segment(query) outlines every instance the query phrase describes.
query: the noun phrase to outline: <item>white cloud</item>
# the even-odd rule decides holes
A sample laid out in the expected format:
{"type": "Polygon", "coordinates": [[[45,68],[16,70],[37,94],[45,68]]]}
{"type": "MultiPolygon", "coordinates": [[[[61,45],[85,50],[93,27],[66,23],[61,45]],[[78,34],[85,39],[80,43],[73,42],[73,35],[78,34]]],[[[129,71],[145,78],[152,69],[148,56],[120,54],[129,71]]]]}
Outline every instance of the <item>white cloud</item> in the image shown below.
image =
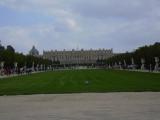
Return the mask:
{"type": "Polygon", "coordinates": [[[2,42],[6,44],[4,45],[12,45],[17,47],[15,48],[19,51],[27,52],[25,51],[29,49],[30,49],[32,45],[37,45],[38,41],[32,37],[31,36],[31,35],[33,31],[34,30],[28,29],[27,29],[20,27],[2,27],[4,28],[0,28],[0,34],[2,35],[1,38],[4,41],[2,42]]]}
{"type": "Polygon", "coordinates": [[[160,0],[99,0],[61,0],[1,0],[0,5],[17,11],[26,12],[34,12],[39,14],[43,14],[54,17],[54,21],[51,23],[44,23],[36,25],[26,26],[28,27],[20,26],[12,26],[0,28],[1,39],[4,39],[6,43],[12,44],[18,48],[18,50],[26,51],[31,48],[33,44],[37,46],[41,51],[44,49],[62,49],[66,48],[70,49],[78,46],[84,48],[115,48],[116,52],[121,51],[131,50],[141,45],[145,44],[149,44],[160,40],[159,39],[160,24],[159,23],[160,13],[159,15],[160,7],[160,0]]]}

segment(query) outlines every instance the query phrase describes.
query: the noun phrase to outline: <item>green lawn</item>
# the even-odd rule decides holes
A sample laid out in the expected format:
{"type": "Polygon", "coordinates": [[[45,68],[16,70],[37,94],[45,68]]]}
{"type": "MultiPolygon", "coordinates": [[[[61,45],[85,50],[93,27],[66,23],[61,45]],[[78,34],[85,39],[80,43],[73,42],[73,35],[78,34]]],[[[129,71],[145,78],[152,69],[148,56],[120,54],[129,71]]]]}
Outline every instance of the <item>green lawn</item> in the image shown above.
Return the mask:
{"type": "Polygon", "coordinates": [[[106,70],[77,70],[75,71],[71,70],[69,71],[59,71],[53,72],[39,73],[30,75],[14,77],[10,78],[0,79],[0,95],[12,95],[33,94],[43,94],[62,93],[76,93],[97,92],[124,92],[145,91],[160,91],[160,74],[149,73],[133,72],[126,71],[106,70]]]}

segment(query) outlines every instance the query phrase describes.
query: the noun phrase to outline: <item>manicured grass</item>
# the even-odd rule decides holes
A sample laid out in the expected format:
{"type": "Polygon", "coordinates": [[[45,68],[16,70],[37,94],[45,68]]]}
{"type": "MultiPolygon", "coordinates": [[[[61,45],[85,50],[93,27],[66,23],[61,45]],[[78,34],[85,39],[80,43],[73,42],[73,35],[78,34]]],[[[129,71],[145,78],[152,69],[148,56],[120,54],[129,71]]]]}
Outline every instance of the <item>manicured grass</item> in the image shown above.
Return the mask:
{"type": "Polygon", "coordinates": [[[106,70],[72,70],[68,71],[59,71],[53,72],[39,73],[30,75],[14,77],[10,78],[1,79],[0,82],[0,95],[13,95],[32,94],[42,94],[63,93],[76,93],[97,92],[125,92],[146,91],[160,91],[160,74],[149,73],[133,72],[126,71],[106,70]]]}

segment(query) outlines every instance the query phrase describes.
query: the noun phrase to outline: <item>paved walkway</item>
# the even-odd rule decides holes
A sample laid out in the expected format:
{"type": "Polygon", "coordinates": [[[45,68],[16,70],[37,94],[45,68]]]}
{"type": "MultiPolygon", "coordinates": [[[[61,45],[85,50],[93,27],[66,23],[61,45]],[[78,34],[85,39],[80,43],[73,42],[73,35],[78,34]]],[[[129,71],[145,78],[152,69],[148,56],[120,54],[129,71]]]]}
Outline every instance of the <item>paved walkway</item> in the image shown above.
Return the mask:
{"type": "Polygon", "coordinates": [[[160,93],[150,93],[117,93],[83,94],[66,94],[58,95],[60,94],[48,95],[40,95],[20,96],[0,96],[0,120],[160,120],[160,93]]]}

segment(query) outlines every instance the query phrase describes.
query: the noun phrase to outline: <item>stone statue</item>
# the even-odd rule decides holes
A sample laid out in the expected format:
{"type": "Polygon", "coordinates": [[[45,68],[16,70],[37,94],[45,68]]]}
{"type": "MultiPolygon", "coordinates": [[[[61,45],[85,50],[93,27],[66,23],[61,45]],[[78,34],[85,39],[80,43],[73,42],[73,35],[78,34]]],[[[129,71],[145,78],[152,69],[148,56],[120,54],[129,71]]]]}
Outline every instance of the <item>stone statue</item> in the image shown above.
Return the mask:
{"type": "Polygon", "coordinates": [[[43,65],[41,63],[40,68],[42,72],[43,70],[43,65]]]}
{"type": "Polygon", "coordinates": [[[119,60],[119,68],[122,69],[122,64],[119,60]]]}
{"type": "Polygon", "coordinates": [[[109,63],[109,69],[111,69],[111,65],[109,63]]]}
{"type": "Polygon", "coordinates": [[[117,66],[118,66],[116,62],[115,63],[114,67],[117,68],[117,66]]]}
{"type": "Polygon", "coordinates": [[[43,67],[42,71],[45,71],[45,65],[43,63],[43,67]]]}
{"type": "Polygon", "coordinates": [[[27,63],[25,61],[24,70],[25,74],[27,70],[27,63]]]}
{"type": "Polygon", "coordinates": [[[127,66],[126,62],[127,61],[123,60],[124,64],[125,69],[127,66]]]}
{"type": "Polygon", "coordinates": [[[17,72],[17,68],[18,64],[17,62],[14,62],[14,72],[16,73],[17,72]]]}
{"type": "Polygon", "coordinates": [[[4,67],[4,63],[6,62],[1,62],[0,67],[1,65],[1,69],[5,68],[4,67]]]}
{"type": "Polygon", "coordinates": [[[37,64],[36,69],[38,72],[39,70],[39,64],[37,64]]]}
{"type": "Polygon", "coordinates": [[[36,70],[35,69],[34,66],[34,62],[32,62],[32,71],[36,70]]]}
{"type": "Polygon", "coordinates": [[[141,61],[141,70],[145,70],[145,59],[142,58],[141,61]]]}
{"type": "Polygon", "coordinates": [[[131,59],[132,68],[134,71],[135,67],[134,58],[131,59]]]}
{"type": "Polygon", "coordinates": [[[155,69],[153,70],[158,71],[159,69],[159,58],[157,57],[155,57],[155,69]]]}

